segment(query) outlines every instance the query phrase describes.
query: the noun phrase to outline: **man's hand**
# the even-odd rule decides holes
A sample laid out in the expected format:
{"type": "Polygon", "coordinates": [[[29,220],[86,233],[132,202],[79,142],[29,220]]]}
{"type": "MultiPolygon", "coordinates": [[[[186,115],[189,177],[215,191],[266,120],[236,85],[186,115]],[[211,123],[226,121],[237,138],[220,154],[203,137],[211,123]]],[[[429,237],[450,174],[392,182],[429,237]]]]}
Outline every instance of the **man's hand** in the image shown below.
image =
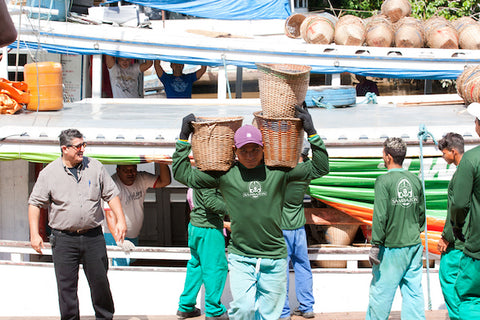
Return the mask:
{"type": "Polygon", "coordinates": [[[126,234],[127,228],[125,221],[124,220],[122,221],[117,221],[117,223],[115,227],[115,232],[114,236],[116,243],[123,242],[126,234]]]}
{"type": "Polygon", "coordinates": [[[448,248],[449,242],[442,237],[438,242],[437,247],[438,251],[442,253],[446,252],[447,248],[448,248]]]}
{"type": "Polygon", "coordinates": [[[45,248],[44,245],[42,237],[38,234],[34,236],[31,236],[31,246],[34,250],[40,254],[42,254],[42,250],[40,250],[45,248]]]}
{"type": "Polygon", "coordinates": [[[370,249],[369,256],[369,260],[371,265],[373,266],[374,264],[376,265],[380,264],[379,255],[380,250],[379,246],[375,245],[370,249]]]}
{"type": "Polygon", "coordinates": [[[182,126],[181,131],[179,137],[182,140],[188,140],[190,135],[193,131],[193,126],[192,128],[191,122],[196,120],[196,119],[193,113],[191,113],[183,118],[182,122],[182,126]]]}
{"type": "Polygon", "coordinates": [[[305,108],[301,106],[297,105],[295,105],[295,106],[297,117],[301,119],[303,124],[304,129],[308,136],[315,135],[316,133],[311,116],[308,111],[306,107],[305,108]]]}
{"type": "Polygon", "coordinates": [[[131,241],[127,240],[122,240],[124,241],[117,242],[117,246],[123,249],[123,251],[128,252],[129,252],[135,249],[135,246],[131,241]]]}

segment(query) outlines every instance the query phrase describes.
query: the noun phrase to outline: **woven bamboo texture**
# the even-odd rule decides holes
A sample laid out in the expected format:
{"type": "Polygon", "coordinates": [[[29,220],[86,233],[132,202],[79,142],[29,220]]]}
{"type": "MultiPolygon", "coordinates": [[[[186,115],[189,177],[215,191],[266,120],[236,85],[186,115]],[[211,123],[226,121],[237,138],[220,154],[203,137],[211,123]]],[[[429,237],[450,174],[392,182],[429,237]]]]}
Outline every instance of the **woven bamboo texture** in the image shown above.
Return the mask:
{"type": "Polygon", "coordinates": [[[480,65],[472,65],[467,67],[457,79],[457,92],[459,95],[465,102],[467,104],[474,102],[480,102],[480,65]]]}
{"type": "Polygon", "coordinates": [[[365,19],[366,29],[366,35],[365,42],[367,46],[380,47],[392,47],[394,40],[394,35],[393,26],[386,16],[382,15],[377,15],[369,18],[365,19]]]}
{"type": "Polygon", "coordinates": [[[302,14],[299,13],[295,13],[287,18],[285,22],[285,35],[286,35],[291,38],[300,38],[301,34],[300,31],[300,27],[303,21],[305,20],[306,16],[302,14]]]}
{"type": "Polygon", "coordinates": [[[243,117],[215,118],[199,117],[192,124],[194,131],[192,138],[192,150],[197,168],[203,171],[228,171],[232,165],[235,159],[233,148],[235,131],[242,126],[243,117]]]}
{"type": "Polygon", "coordinates": [[[272,118],[263,116],[261,112],[255,112],[254,114],[256,123],[261,131],[264,145],[264,161],[267,166],[278,167],[288,167],[292,168],[297,165],[303,146],[304,135],[303,126],[301,120],[297,118],[272,118]]]}
{"type": "Polygon", "coordinates": [[[282,117],[293,118],[295,115],[295,104],[301,105],[305,98],[310,79],[311,66],[288,64],[256,64],[260,73],[259,80],[259,92],[263,115],[267,117],[275,118],[282,117]]]}
{"type": "Polygon", "coordinates": [[[362,19],[358,17],[351,15],[344,15],[339,18],[336,24],[335,30],[334,39],[335,44],[340,45],[344,45],[361,46],[364,44],[366,33],[365,25],[362,19]]]}

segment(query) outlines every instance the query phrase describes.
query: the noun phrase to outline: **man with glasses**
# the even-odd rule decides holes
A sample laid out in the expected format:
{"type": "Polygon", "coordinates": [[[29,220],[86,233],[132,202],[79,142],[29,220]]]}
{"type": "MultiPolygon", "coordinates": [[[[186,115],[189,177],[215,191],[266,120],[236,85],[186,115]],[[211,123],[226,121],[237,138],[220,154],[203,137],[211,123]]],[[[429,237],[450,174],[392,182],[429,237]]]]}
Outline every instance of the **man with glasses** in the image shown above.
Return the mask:
{"type": "Polygon", "coordinates": [[[107,276],[108,264],[105,242],[102,231],[101,225],[104,215],[101,203],[102,199],[107,202],[116,216],[115,237],[117,241],[123,241],[126,231],[126,224],[119,197],[119,191],[112,179],[99,161],[83,156],[86,145],[83,139],[83,135],[76,129],[68,129],[61,132],[59,139],[61,151],[61,157],[53,161],[41,171],[30,196],[28,209],[31,245],[34,250],[41,254],[44,244],[39,232],[40,208],[49,208],[48,220],[52,231],[50,238],[54,266],[57,282],[61,319],[80,319],[78,298],[77,294],[79,265],[82,264],[91,292],[91,296],[96,319],[113,319],[114,305],[107,276]]]}
{"type": "MultiPolygon", "coordinates": [[[[459,298],[458,319],[466,320],[473,319],[480,319],[480,275],[478,271],[480,268],[480,145],[466,152],[465,152],[457,168],[455,175],[455,179],[451,180],[453,195],[451,199],[451,220],[455,237],[464,242],[463,254],[460,260],[458,274],[454,286],[455,291],[459,298]]],[[[480,136],[480,103],[473,103],[468,106],[467,111],[475,117],[475,131],[480,136]]],[[[449,199],[450,197],[450,187],[449,189],[449,199]]]]}

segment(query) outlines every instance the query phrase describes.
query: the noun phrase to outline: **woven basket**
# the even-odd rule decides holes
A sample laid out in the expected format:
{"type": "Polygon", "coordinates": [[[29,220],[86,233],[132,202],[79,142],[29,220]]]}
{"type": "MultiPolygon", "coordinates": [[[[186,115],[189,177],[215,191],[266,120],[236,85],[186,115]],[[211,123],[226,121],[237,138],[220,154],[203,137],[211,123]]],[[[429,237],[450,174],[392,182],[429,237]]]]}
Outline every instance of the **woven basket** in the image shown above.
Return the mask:
{"type": "Polygon", "coordinates": [[[295,117],[295,104],[303,104],[308,87],[310,79],[311,66],[288,64],[255,64],[260,72],[259,80],[259,92],[263,114],[265,117],[280,118],[282,117],[291,118],[295,117]]]}
{"type": "Polygon", "coordinates": [[[192,123],[194,130],[192,137],[192,150],[196,165],[201,171],[225,171],[229,170],[235,160],[233,148],[235,131],[242,126],[243,117],[219,118],[213,118],[199,117],[192,123]]]}
{"type": "Polygon", "coordinates": [[[256,122],[262,134],[264,146],[264,161],[267,166],[278,167],[287,167],[294,168],[297,164],[303,147],[304,135],[302,121],[297,118],[272,118],[263,116],[261,112],[255,112],[254,114],[256,122]]]}
{"type": "Polygon", "coordinates": [[[326,240],[329,244],[338,245],[350,245],[353,241],[357,232],[359,225],[355,224],[335,224],[333,225],[325,226],[326,228],[325,234],[326,240]]]}
{"type": "Polygon", "coordinates": [[[285,22],[285,35],[291,38],[299,38],[301,34],[300,31],[300,27],[303,21],[305,20],[306,16],[300,13],[295,13],[287,18],[285,22]]]}

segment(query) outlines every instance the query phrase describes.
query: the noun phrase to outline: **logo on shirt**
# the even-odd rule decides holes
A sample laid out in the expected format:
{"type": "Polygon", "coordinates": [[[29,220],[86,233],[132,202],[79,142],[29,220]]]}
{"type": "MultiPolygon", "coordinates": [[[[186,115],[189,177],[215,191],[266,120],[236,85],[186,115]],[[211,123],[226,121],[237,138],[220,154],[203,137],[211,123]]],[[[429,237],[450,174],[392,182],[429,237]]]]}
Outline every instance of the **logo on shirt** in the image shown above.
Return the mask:
{"type": "Polygon", "coordinates": [[[248,186],[248,192],[244,193],[243,196],[244,197],[250,197],[255,199],[261,196],[266,196],[266,192],[263,192],[262,189],[261,184],[257,181],[251,181],[248,186]]]}
{"type": "Polygon", "coordinates": [[[417,203],[418,201],[418,197],[413,194],[413,189],[411,184],[409,180],[405,179],[403,179],[398,182],[396,194],[397,194],[397,198],[392,200],[393,205],[401,205],[401,206],[406,208],[410,207],[413,203],[417,203]]]}
{"type": "Polygon", "coordinates": [[[181,93],[185,92],[188,86],[188,83],[187,83],[182,79],[178,77],[176,77],[172,83],[172,87],[176,93],[177,92],[181,93]]]}

